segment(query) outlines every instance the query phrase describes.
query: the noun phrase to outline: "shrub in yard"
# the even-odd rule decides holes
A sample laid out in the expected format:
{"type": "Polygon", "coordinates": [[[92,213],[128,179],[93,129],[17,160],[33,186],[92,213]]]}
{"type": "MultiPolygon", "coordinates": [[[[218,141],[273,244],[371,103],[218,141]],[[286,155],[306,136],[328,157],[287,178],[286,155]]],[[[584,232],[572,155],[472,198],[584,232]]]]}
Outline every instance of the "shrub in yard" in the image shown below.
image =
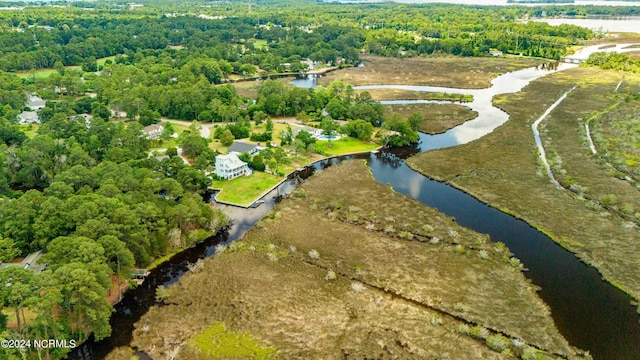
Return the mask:
{"type": "Polygon", "coordinates": [[[308,255],[311,259],[318,260],[320,259],[320,255],[318,251],[314,249],[313,249],[308,252],[308,255]]]}
{"type": "Polygon", "coordinates": [[[478,256],[482,259],[487,259],[489,257],[489,253],[485,250],[481,250],[478,252],[478,256]]]}

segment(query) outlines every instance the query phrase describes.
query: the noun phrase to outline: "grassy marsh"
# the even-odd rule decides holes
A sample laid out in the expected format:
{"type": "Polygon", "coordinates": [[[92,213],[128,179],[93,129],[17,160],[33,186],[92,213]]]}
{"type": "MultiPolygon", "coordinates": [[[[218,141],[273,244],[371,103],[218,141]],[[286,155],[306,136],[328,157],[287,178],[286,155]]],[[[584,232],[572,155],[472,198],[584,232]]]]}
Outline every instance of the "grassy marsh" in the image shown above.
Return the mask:
{"type": "Polygon", "coordinates": [[[527,58],[517,59],[493,58],[431,57],[403,58],[388,58],[368,55],[362,57],[365,67],[356,67],[332,72],[319,79],[319,84],[326,85],[335,80],[340,79],[352,85],[401,84],[406,85],[427,85],[475,89],[489,87],[491,79],[503,73],[537,65],[541,61],[527,58]]]}
{"type": "MultiPolygon", "coordinates": [[[[547,307],[538,297],[535,289],[509,261],[509,249],[488,241],[487,237],[459,226],[448,217],[394,192],[374,180],[363,163],[356,161],[334,166],[311,178],[276,208],[240,241],[228,245],[225,251],[206,261],[202,272],[187,275],[170,289],[163,307],[154,307],[137,323],[132,344],[157,359],[165,359],[174,353],[180,358],[189,358],[189,351],[184,344],[213,325],[224,321],[229,331],[249,334],[266,346],[277,349],[279,358],[465,358],[509,358],[509,353],[519,357],[529,345],[574,358],[574,351],[556,330],[547,307]],[[520,346],[516,338],[524,339],[525,346],[520,346]]],[[[540,358],[556,358],[550,353],[539,353],[540,358]]]]}
{"type": "MultiPolygon", "coordinates": [[[[605,75],[600,70],[588,68],[578,68],[553,74],[532,82],[522,92],[495,97],[494,103],[511,115],[509,121],[481,139],[458,147],[424,153],[409,159],[409,166],[429,176],[449,183],[494,206],[516,215],[542,230],[560,244],[575,253],[584,261],[595,266],[605,278],[636,298],[640,297],[640,245],[637,241],[637,229],[626,226],[627,221],[595,207],[590,206],[588,201],[567,190],[559,191],[548,179],[539,161],[530,126],[543,112],[565,92],[577,84],[581,87],[590,88],[603,86],[610,91],[617,85],[616,79],[605,76],[601,81],[593,80],[605,75]]],[[[575,95],[570,95],[565,101],[581,100],[575,95]]],[[[601,176],[599,169],[592,176],[601,176]]],[[[581,152],[586,153],[589,148],[583,148],[581,152]]],[[[543,132],[543,139],[549,133],[543,132]]]]}

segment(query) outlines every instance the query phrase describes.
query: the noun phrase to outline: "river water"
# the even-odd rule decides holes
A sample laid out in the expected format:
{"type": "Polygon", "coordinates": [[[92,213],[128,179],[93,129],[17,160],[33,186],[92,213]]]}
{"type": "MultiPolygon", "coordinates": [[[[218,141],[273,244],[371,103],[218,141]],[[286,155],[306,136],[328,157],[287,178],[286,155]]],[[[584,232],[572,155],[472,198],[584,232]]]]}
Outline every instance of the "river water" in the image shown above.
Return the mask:
{"type": "MultiPolygon", "coordinates": [[[[439,135],[420,135],[420,143],[410,148],[387,150],[372,154],[339,157],[318,162],[292,175],[279,187],[264,197],[266,203],[254,209],[226,208],[234,224],[229,230],[177,255],[154,270],[139,288],[127,292],[122,302],[118,304],[111,320],[113,337],[98,342],[88,341],[70,355],[70,359],[101,359],[115,347],[130,345],[134,323],[154,304],[155,287],[176,282],[187,270],[188,264],[213,255],[215,243],[237,240],[273,207],[277,199],[291,192],[300,181],[325,168],[353,158],[365,159],[375,179],[382,183],[391,185],[395,191],[409,196],[454,218],[461,225],[490,236],[492,240],[504,242],[528,270],[523,274],[542,290],[538,294],[551,309],[552,316],[561,333],[573,345],[591,352],[595,359],[637,359],[640,352],[640,316],[630,303],[631,298],[603,280],[595,269],[582,263],[571,253],[563,249],[546,236],[524,222],[480,202],[471,196],[448,185],[431,180],[412,170],[406,165],[404,159],[423,151],[454,146],[480,138],[508,120],[508,115],[493,106],[490,101],[494,95],[519,91],[531,81],[551,72],[530,68],[502,75],[492,81],[492,88],[477,90],[430,87],[400,87],[412,90],[472,94],[475,100],[467,105],[479,112],[479,117],[439,135]]],[[[298,85],[315,86],[314,79],[299,80],[298,85]]],[[[572,65],[563,65],[557,70],[562,70],[572,65]]]]}

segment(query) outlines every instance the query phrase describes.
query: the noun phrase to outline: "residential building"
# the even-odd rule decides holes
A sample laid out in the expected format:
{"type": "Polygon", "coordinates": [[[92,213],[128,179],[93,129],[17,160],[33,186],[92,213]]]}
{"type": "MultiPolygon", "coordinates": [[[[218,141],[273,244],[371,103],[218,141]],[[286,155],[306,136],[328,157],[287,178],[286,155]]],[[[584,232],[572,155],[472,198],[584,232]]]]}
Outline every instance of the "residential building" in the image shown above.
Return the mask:
{"type": "Polygon", "coordinates": [[[256,155],[257,154],[266,147],[261,146],[253,144],[236,141],[234,141],[234,143],[228,148],[228,152],[231,153],[235,153],[239,154],[244,153],[248,153],[252,156],[256,155]]]}
{"type": "Polygon", "coordinates": [[[36,111],[22,111],[18,116],[18,123],[21,124],[40,124],[41,122],[38,115],[36,111]]]}
{"type": "Polygon", "coordinates": [[[235,153],[230,153],[226,155],[220,155],[216,156],[215,172],[218,177],[223,179],[230,180],[242,176],[247,176],[251,174],[251,170],[245,162],[241,161],[235,153]]]}
{"type": "Polygon", "coordinates": [[[165,127],[161,124],[153,124],[147,126],[143,128],[143,131],[148,138],[152,140],[156,140],[160,138],[165,127]]]}
{"type": "Polygon", "coordinates": [[[28,93],[27,96],[27,100],[25,104],[25,106],[30,108],[32,112],[33,111],[37,111],[40,110],[45,107],[46,103],[43,99],[34,94],[28,93]]]}

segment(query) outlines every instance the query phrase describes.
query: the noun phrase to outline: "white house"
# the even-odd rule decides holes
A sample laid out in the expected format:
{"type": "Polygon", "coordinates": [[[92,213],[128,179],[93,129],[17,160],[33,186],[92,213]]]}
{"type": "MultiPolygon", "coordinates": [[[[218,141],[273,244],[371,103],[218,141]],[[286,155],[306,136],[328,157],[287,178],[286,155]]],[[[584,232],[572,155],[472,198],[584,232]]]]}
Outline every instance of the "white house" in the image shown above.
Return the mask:
{"type": "Polygon", "coordinates": [[[18,123],[21,124],[40,124],[41,122],[38,115],[36,111],[22,111],[18,116],[18,123]]]}
{"type": "Polygon", "coordinates": [[[46,103],[45,100],[42,99],[36,95],[29,93],[27,95],[27,100],[25,104],[25,106],[30,108],[32,112],[33,111],[37,111],[40,110],[45,107],[46,103]]]}
{"type": "Polygon", "coordinates": [[[251,174],[251,170],[245,162],[241,161],[235,153],[231,153],[226,155],[220,155],[216,156],[215,172],[218,177],[223,179],[230,180],[244,175],[247,176],[251,174]]]}
{"type": "Polygon", "coordinates": [[[147,137],[152,140],[157,140],[161,136],[164,129],[164,126],[161,124],[153,124],[147,126],[143,128],[143,130],[147,137]]]}

